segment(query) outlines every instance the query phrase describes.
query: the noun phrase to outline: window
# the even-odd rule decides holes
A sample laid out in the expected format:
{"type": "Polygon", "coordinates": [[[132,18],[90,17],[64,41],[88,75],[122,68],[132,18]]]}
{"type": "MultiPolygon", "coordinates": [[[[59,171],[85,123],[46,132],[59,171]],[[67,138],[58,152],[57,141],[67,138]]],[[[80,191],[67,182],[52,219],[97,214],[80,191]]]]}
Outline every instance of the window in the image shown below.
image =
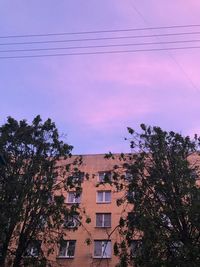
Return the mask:
{"type": "Polygon", "coordinates": [[[25,252],[25,256],[28,257],[38,257],[40,252],[41,242],[42,241],[36,240],[31,242],[30,242],[25,252]]]}
{"type": "Polygon", "coordinates": [[[132,176],[133,178],[132,174],[127,171],[125,174],[125,180],[129,182],[132,181],[132,176]]]}
{"type": "Polygon", "coordinates": [[[99,172],[99,182],[104,182],[112,180],[111,179],[111,172],[107,172],[109,171],[105,172],[99,172]]]}
{"type": "Polygon", "coordinates": [[[54,185],[57,181],[57,176],[53,175],[52,176],[48,176],[47,178],[47,176],[43,176],[42,179],[42,181],[44,184],[48,182],[53,182],[54,185]]]}
{"type": "Polygon", "coordinates": [[[78,215],[75,215],[71,216],[66,216],[64,219],[63,227],[64,226],[66,228],[75,228],[79,226],[80,224],[79,220],[78,219],[78,215]]]}
{"type": "Polygon", "coordinates": [[[110,203],[111,201],[111,191],[98,191],[97,194],[97,203],[110,203]]]}
{"type": "Polygon", "coordinates": [[[73,174],[71,174],[73,175],[68,177],[69,181],[71,181],[73,183],[79,183],[83,182],[84,178],[84,173],[82,172],[78,172],[73,174]]]}
{"type": "Polygon", "coordinates": [[[94,257],[97,258],[111,258],[111,252],[112,250],[111,245],[111,241],[107,240],[95,240],[94,243],[94,257]]]}
{"type": "Polygon", "coordinates": [[[131,243],[131,253],[132,257],[136,257],[137,255],[141,253],[141,251],[142,241],[140,240],[132,240],[131,243]]]}
{"type": "Polygon", "coordinates": [[[47,217],[44,215],[42,214],[38,217],[40,218],[35,219],[37,220],[37,224],[36,228],[41,231],[43,231],[45,227],[45,226],[47,223],[47,217]]]}
{"type": "Polygon", "coordinates": [[[78,197],[76,192],[69,192],[68,194],[67,203],[80,203],[80,197],[81,199],[80,194],[78,197]]]}
{"type": "Polygon", "coordinates": [[[96,213],[96,227],[111,227],[111,213],[96,213]]]}
{"type": "Polygon", "coordinates": [[[131,191],[127,191],[126,196],[129,203],[134,203],[135,196],[135,192],[131,191]]]}
{"type": "Polygon", "coordinates": [[[64,258],[73,258],[75,253],[75,247],[76,241],[74,240],[63,240],[60,245],[59,256],[59,257],[64,258]]]}

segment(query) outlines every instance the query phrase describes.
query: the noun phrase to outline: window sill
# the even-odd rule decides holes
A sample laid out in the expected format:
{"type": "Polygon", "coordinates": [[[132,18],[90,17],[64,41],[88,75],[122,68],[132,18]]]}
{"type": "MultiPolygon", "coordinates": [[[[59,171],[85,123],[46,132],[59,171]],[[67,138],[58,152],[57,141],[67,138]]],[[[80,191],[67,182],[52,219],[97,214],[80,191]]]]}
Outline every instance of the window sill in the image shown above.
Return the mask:
{"type": "Polygon", "coordinates": [[[70,205],[76,204],[80,204],[80,202],[65,202],[65,204],[72,204],[70,205]]]}
{"type": "Polygon", "coordinates": [[[38,258],[40,256],[38,255],[26,255],[23,257],[27,259],[34,258],[38,258]]]}
{"type": "Polygon", "coordinates": [[[111,256],[93,256],[93,258],[100,259],[111,259],[111,256]]]}
{"type": "Polygon", "coordinates": [[[112,202],[110,201],[108,202],[95,202],[98,204],[110,204],[112,202]]]}
{"type": "Polygon", "coordinates": [[[57,259],[74,259],[74,256],[57,256],[57,259]]]}
{"type": "Polygon", "coordinates": [[[101,228],[99,229],[104,228],[102,229],[107,228],[111,228],[111,226],[95,226],[95,228],[101,228]]]}

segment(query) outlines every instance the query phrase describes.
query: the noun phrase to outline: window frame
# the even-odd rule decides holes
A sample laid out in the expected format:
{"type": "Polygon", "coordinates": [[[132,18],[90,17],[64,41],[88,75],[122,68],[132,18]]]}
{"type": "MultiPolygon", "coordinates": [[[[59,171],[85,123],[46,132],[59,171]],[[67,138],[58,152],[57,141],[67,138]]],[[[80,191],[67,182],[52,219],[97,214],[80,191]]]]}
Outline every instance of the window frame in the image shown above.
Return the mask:
{"type": "Polygon", "coordinates": [[[39,217],[38,221],[38,225],[36,226],[37,230],[43,231],[45,228],[47,224],[47,217],[45,215],[41,214],[39,217]]]}
{"type": "Polygon", "coordinates": [[[27,258],[38,258],[40,254],[41,250],[41,243],[43,243],[39,240],[33,240],[35,241],[31,241],[28,245],[24,253],[24,257],[27,258]]]}
{"type": "Polygon", "coordinates": [[[77,192],[68,192],[66,200],[67,205],[68,204],[80,204],[81,202],[81,193],[77,198],[76,193],[77,192]],[[73,193],[73,201],[69,201],[71,193],[72,195],[73,193]]]}
{"type": "Polygon", "coordinates": [[[124,177],[125,181],[130,182],[132,181],[133,177],[133,175],[128,171],[126,171],[124,175],[124,177]]]}
{"type": "Polygon", "coordinates": [[[75,256],[76,244],[76,240],[62,240],[60,243],[58,258],[71,259],[73,259],[75,256]],[[74,246],[72,252],[73,250],[73,255],[68,255],[70,244],[72,245],[70,246],[74,246]],[[65,248],[65,252],[64,254],[66,255],[61,255],[62,245],[65,244],[65,246],[62,246],[65,248]]]}
{"type": "Polygon", "coordinates": [[[83,172],[79,172],[75,173],[72,173],[74,174],[70,175],[68,179],[74,183],[82,183],[84,181],[85,173],[83,172]]]}
{"type": "Polygon", "coordinates": [[[78,219],[78,214],[76,214],[72,216],[65,216],[64,219],[63,223],[63,227],[67,229],[73,229],[79,226],[80,225],[80,221],[78,219]],[[70,223],[74,224],[70,226],[70,223]]]}
{"type": "Polygon", "coordinates": [[[105,204],[110,203],[111,203],[111,190],[99,190],[98,192],[97,190],[96,199],[96,203],[98,204],[107,203],[105,204]],[[104,200],[100,201],[99,202],[98,195],[99,194],[102,193],[103,194],[103,198],[102,199],[104,200]],[[108,201],[106,201],[106,193],[110,193],[110,200],[108,201]]]}
{"type": "Polygon", "coordinates": [[[96,228],[111,228],[112,223],[111,220],[111,213],[104,212],[106,213],[96,213],[96,224],[96,228]],[[108,226],[105,225],[106,219],[105,221],[105,217],[106,215],[110,215],[110,220],[109,218],[110,225],[108,226]],[[102,225],[100,226],[101,225],[97,225],[98,224],[97,221],[97,216],[100,215],[102,216],[102,225]]]}
{"type": "Polygon", "coordinates": [[[111,240],[94,240],[94,245],[93,258],[108,259],[112,258],[112,245],[111,240]],[[99,244],[101,241],[101,255],[95,255],[97,248],[96,246],[98,241],[99,244]],[[109,254],[105,253],[107,248],[108,249],[107,253],[109,254]],[[106,245],[104,248],[105,243],[106,245]],[[108,245],[109,243],[109,247],[108,245]]]}
{"type": "Polygon", "coordinates": [[[98,182],[100,183],[104,183],[105,181],[105,177],[107,174],[109,178],[111,181],[111,171],[99,171],[98,174],[98,182]],[[103,175],[102,179],[101,176],[101,175],[103,175]]]}

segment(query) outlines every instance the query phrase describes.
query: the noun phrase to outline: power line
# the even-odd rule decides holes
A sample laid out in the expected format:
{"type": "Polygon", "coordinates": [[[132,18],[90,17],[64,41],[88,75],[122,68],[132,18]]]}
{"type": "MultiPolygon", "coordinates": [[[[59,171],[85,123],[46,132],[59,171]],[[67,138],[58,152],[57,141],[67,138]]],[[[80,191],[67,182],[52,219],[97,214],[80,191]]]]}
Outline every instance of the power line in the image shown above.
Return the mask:
{"type": "Polygon", "coordinates": [[[162,48],[148,49],[144,49],[126,50],[117,50],[105,51],[87,52],[68,53],[56,54],[49,54],[31,55],[13,56],[1,56],[0,59],[13,59],[31,58],[50,57],[65,56],[90,55],[109,54],[114,54],[139,52],[149,52],[160,51],[179,50],[198,49],[200,48],[200,46],[188,46],[183,47],[174,47],[162,48]]]}
{"type": "Polygon", "coordinates": [[[14,35],[0,36],[0,38],[4,39],[11,38],[19,38],[36,37],[40,37],[55,36],[74,35],[91,34],[108,33],[125,32],[138,31],[153,30],[168,29],[185,28],[200,27],[200,24],[187,24],[185,25],[175,25],[167,26],[149,27],[139,28],[121,29],[104,30],[86,31],[72,32],[54,33],[35,34],[14,35]]]}
{"type": "Polygon", "coordinates": [[[196,31],[198,32],[186,32],[174,33],[158,34],[142,35],[124,36],[108,37],[90,38],[75,39],[59,40],[38,41],[19,42],[4,43],[0,43],[1,46],[8,45],[20,45],[33,44],[52,43],[56,43],[71,42],[90,41],[109,40],[125,39],[140,38],[156,37],[169,36],[176,36],[189,35],[200,34],[200,31],[196,31]]]}
{"type": "Polygon", "coordinates": [[[150,42],[134,43],[116,44],[101,45],[97,45],[79,46],[61,47],[45,48],[41,48],[23,49],[16,49],[0,50],[0,53],[17,52],[27,52],[42,51],[46,51],[61,50],[80,49],[99,48],[115,47],[132,46],[136,46],[155,45],[161,45],[186,43],[200,42],[200,39],[197,39],[193,40],[171,41],[167,41],[161,42],[163,41],[157,42],[150,42]]]}
{"type": "MultiPolygon", "coordinates": [[[[190,84],[192,88],[196,89],[196,90],[200,91],[200,90],[193,81],[190,76],[185,70],[183,67],[169,51],[166,51],[166,52],[171,59],[176,65],[183,74],[190,84]]],[[[141,17],[145,24],[147,25],[149,24],[145,17],[143,15],[138,9],[134,3],[134,0],[133,1],[133,2],[131,1],[132,6],[137,14],[141,17]]],[[[158,36],[157,39],[159,40],[158,36]]]]}

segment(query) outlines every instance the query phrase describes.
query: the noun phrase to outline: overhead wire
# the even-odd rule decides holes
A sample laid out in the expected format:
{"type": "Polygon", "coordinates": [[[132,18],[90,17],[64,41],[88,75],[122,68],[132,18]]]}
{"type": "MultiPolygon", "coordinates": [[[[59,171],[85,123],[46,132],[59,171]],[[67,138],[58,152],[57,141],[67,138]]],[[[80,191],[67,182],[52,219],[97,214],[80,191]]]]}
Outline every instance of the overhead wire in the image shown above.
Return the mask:
{"type": "Polygon", "coordinates": [[[144,49],[126,50],[118,50],[104,51],[86,52],[69,53],[55,54],[48,54],[30,55],[11,56],[0,56],[0,59],[5,59],[30,58],[49,57],[66,56],[85,55],[89,55],[108,54],[126,53],[141,52],[145,52],[162,51],[179,50],[198,49],[200,48],[200,46],[188,46],[183,47],[177,47],[159,48],[144,49]]]}
{"type": "Polygon", "coordinates": [[[55,43],[74,42],[81,42],[90,41],[109,40],[114,40],[127,39],[144,38],[155,37],[174,36],[178,36],[191,35],[200,34],[200,31],[195,31],[197,32],[187,32],[173,33],[157,34],[139,35],[124,36],[106,37],[88,38],[72,39],[60,40],[56,40],[38,41],[18,42],[0,43],[0,46],[11,45],[18,45],[35,44],[40,44],[51,43],[55,43]]]}
{"type": "MultiPolygon", "coordinates": [[[[165,52],[167,53],[167,54],[176,65],[183,74],[190,84],[192,88],[193,88],[198,91],[200,91],[200,88],[198,87],[197,86],[193,81],[189,75],[185,70],[183,67],[175,58],[170,52],[169,50],[165,52]]],[[[134,3],[136,2],[134,0],[130,0],[131,2],[131,4],[136,13],[140,16],[146,25],[148,25],[149,24],[145,17],[143,15],[139,10],[134,3]]],[[[159,41],[159,37],[155,37],[158,39],[159,41]]]]}
{"type": "Polygon", "coordinates": [[[16,49],[0,50],[0,53],[17,52],[25,52],[44,51],[53,51],[57,50],[84,49],[99,48],[118,47],[137,46],[156,45],[178,44],[191,43],[193,43],[200,42],[200,39],[196,39],[192,40],[186,40],[178,41],[180,40],[173,41],[169,41],[151,42],[131,43],[116,44],[98,45],[79,46],[58,47],[42,48],[21,49],[16,49]]]}
{"type": "MultiPolygon", "coordinates": [[[[10,35],[0,36],[1,39],[14,38],[20,38],[39,37],[57,36],[72,35],[77,35],[90,34],[109,33],[127,32],[136,31],[157,30],[168,29],[185,28],[189,28],[200,27],[200,24],[187,24],[185,25],[175,25],[165,26],[151,27],[137,28],[121,29],[103,30],[85,31],[71,32],[53,33],[32,34],[16,35],[10,35]]],[[[140,12],[139,14],[141,15],[140,12]]],[[[138,11],[137,12],[138,14],[138,11]]]]}
{"type": "MultiPolygon", "coordinates": [[[[195,43],[200,42],[200,39],[193,39],[189,40],[183,40],[148,42],[142,41],[135,43],[124,43],[92,44],[72,46],[62,47],[44,47],[22,48],[8,49],[0,50],[0,53],[16,53],[47,51],[74,50],[105,48],[110,48],[119,47],[123,48],[133,46],[150,46],[161,45],[178,44],[195,43]]],[[[64,39],[58,40],[54,39],[46,40],[34,40],[19,42],[6,42],[0,43],[0,46],[8,46],[45,44],[83,42],[118,40],[139,39],[146,38],[180,36],[184,37],[190,35],[194,36],[195,35],[200,34],[200,31],[195,31],[183,32],[157,33],[136,35],[96,37],[69,39],[64,39]]],[[[139,49],[135,49],[127,50],[123,49],[117,50],[90,51],[82,52],[82,51],[66,53],[38,54],[24,54],[5,56],[1,56],[0,59],[23,58],[46,57],[80,55],[87,55],[119,53],[143,52],[158,51],[182,50],[185,49],[196,49],[200,46],[176,46],[174,47],[165,47],[163,48],[155,47],[139,49]]],[[[200,24],[187,24],[185,25],[173,25],[169,26],[149,27],[140,28],[107,30],[89,31],[61,33],[32,34],[24,35],[14,35],[0,36],[0,38],[8,38],[15,37],[13,38],[30,37],[45,37],[52,36],[84,34],[105,33],[112,33],[149,30],[168,29],[189,28],[200,27],[200,24]]]]}

